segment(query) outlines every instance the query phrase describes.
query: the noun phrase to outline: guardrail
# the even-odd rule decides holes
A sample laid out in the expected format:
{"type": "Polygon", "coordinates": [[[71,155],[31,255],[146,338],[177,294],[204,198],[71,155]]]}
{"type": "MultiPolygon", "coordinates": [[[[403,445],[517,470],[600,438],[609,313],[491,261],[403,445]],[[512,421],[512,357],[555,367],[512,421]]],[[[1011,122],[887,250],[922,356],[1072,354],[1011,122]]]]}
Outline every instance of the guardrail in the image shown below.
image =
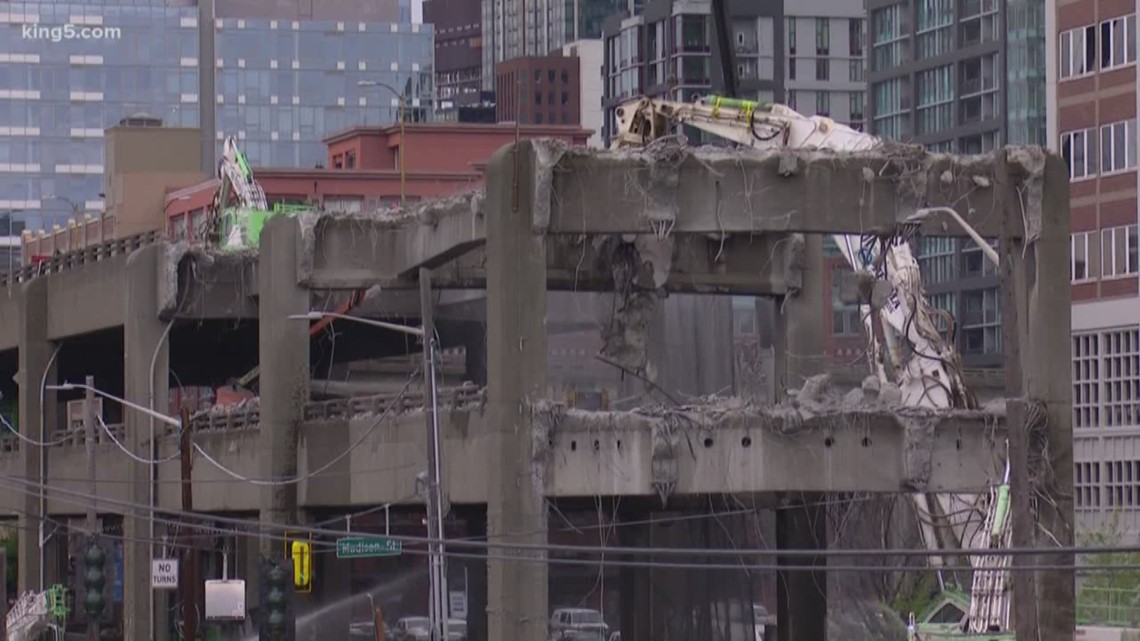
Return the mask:
{"type": "Polygon", "coordinates": [[[152,244],[162,238],[162,233],[158,231],[151,231],[102,242],[48,257],[9,273],[0,275],[0,286],[24,282],[39,276],[66,271],[71,269],[117,256],[130,253],[144,246],[152,244]]]}
{"type": "MultiPolygon", "coordinates": [[[[393,414],[422,409],[425,404],[425,395],[421,390],[402,394],[391,393],[362,397],[354,397],[324,401],[311,401],[305,405],[304,416],[305,421],[344,419],[363,414],[382,414],[391,406],[393,414]]],[[[256,429],[260,422],[260,408],[256,402],[243,406],[239,406],[228,412],[211,410],[199,413],[191,418],[191,427],[196,432],[211,432],[256,429]]],[[[472,383],[456,387],[439,389],[438,394],[440,407],[455,407],[482,402],[485,397],[485,389],[472,383]]]]}

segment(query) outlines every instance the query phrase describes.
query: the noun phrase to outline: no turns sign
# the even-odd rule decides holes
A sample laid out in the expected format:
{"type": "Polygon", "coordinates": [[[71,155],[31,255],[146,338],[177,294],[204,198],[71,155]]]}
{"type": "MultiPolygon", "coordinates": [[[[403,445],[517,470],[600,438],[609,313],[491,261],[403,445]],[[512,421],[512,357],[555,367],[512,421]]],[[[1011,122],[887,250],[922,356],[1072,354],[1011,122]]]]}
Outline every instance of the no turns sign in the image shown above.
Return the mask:
{"type": "Polygon", "coordinates": [[[179,562],[173,559],[152,559],[152,589],[172,590],[178,587],[179,562]]]}

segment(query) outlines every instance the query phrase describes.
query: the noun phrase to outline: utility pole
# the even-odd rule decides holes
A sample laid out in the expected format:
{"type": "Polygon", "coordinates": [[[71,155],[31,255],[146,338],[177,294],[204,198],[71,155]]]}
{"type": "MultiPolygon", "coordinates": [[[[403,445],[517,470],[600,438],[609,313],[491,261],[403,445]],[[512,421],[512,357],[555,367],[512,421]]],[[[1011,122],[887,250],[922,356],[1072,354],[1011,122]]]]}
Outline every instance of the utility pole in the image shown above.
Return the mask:
{"type": "Polygon", "coordinates": [[[195,537],[191,530],[195,524],[190,515],[193,511],[191,423],[188,406],[181,407],[181,430],[180,439],[182,510],[185,515],[183,532],[185,556],[182,585],[182,602],[183,638],[187,641],[195,641],[197,637],[197,587],[198,583],[197,560],[197,550],[194,545],[195,537]]]}
{"type": "MultiPolygon", "coordinates": [[[[87,472],[92,496],[86,512],[86,527],[93,543],[97,538],[97,503],[95,452],[95,411],[94,376],[88,375],[85,380],[86,384],[84,402],[84,420],[87,472]]],[[[88,641],[99,641],[100,635],[98,618],[92,617],[87,626],[88,641]]]]}
{"type": "Polygon", "coordinates": [[[425,408],[428,463],[427,512],[428,536],[436,541],[429,543],[429,573],[430,591],[429,615],[432,626],[431,641],[447,641],[448,622],[446,576],[444,561],[442,492],[440,472],[441,444],[439,425],[435,359],[437,350],[433,318],[432,271],[422,267],[419,271],[420,296],[423,337],[423,367],[425,394],[425,408]]]}

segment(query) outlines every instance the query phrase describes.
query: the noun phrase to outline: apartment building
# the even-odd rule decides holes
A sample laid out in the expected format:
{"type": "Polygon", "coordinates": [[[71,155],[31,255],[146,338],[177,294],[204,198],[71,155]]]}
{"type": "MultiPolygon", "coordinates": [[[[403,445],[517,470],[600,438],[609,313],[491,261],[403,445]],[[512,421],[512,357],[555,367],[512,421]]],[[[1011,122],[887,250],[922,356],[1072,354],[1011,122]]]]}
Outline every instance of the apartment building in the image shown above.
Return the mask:
{"type": "MultiPolygon", "coordinates": [[[[869,131],[885,138],[922,144],[934,152],[985,153],[1006,144],[1044,144],[1046,140],[1045,59],[1045,6],[1043,0],[959,0],[869,0],[869,131]]],[[[950,311],[959,322],[955,334],[966,367],[997,367],[1001,362],[1000,298],[996,271],[971,241],[929,237],[918,240],[916,251],[932,305],[950,311]]]]}
{"type": "MultiPolygon", "coordinates": [[[[737,85],[741,97],[789,103],[807,113],[820,113],[861,128],[864,119],[863,36],[865,31],[862,4],[859,0],[764,3],[745,0],[727,0],[737,85]]],[[[603,139],[611,139],[616,123],[614,111],[621,102],[642,94],[686,101],[712,93],[722,86],[720,57],[709,0],[656,0],[646,3],[637,14],[611,16],[603,27],[604,57],[603,139]]],[[[691,140],[714,141],[694,131],[686,131],[691,140]]]]}
{"type": "Polygon", "coordinates": [[[1135,6],[1108,0],[1059,0],[1056,6],[1054,55],[1049,58],[1051,78],[1055,78],[1056,119],[1054,147],[1068,160],[1071,182],[1072,250],[1071,254],[1075,496],[1078,526],[1090,531],[1113,523],[1129,541],[1140,537],[1140,321],[1137,178],[1137,43],[1135,6]]]}
{"type": "Polygon", "coordinates": [[[480,0],[426,0],[423,6],[424,21],[434,26],[435,35],[435,65],[437,98],[442,108],[472,105],[480,102],[480,93],[482,89],[482,58],[483,44],[480,0]]]}
{"type": "Polygon", "coordinates": [[[222,136],[235,135],[253,162],[262,165],[311,166],[324,161],[324,135],[361,123],[379,124],[396,120],[401,95],[410,110],[432,95],[433,33],[429,26],[411,24],[409,0],[330,0],[320,3],[285,0],[270,3],[253,0],[123,0],[70,4],[43,0],[0,4],[0,211],[17,237],[20,229],[48,229],[86,212],[95,213],[104,210],[104,130],[126,119],[158,121],[164,126],[202,128],[202,172],[213,173],[222,136]]]}

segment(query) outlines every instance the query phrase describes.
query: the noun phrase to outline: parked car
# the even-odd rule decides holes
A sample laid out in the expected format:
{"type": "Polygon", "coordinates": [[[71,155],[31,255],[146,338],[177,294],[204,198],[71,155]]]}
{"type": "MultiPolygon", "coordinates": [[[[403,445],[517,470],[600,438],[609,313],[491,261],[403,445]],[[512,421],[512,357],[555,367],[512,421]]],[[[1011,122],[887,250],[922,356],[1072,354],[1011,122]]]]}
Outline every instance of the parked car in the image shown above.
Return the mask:
{"type": "Polygon", "coordinates": [[[604,621],[601,613],[596,610],[583,608],[561,608],[555,610],[551,617],[550,626],[551,641],[607,641],[609,634],[609,627],[604,621]]]}
{"type": "Polygon", "coordinates": [[[397,622],[393,634],[393,641],[427,641],[431,637],[430,630],[430,622],[427,617],[419,616],[401,617],[397,622]]]}

